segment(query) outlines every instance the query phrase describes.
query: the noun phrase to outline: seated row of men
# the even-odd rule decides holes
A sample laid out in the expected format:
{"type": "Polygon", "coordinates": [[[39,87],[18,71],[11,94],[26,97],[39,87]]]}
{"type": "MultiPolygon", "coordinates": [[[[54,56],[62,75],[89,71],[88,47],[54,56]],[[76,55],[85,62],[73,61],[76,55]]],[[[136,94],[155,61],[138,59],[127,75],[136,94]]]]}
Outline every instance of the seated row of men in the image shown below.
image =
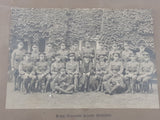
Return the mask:
{"type": "Polygon", "coordinates": [[[31,60],[31,53],[26,53],[23,60],[19,64],[17,81],[16,83],[16,87],[18,90],[22,90],[26,93],[35,92],[48,92],[50,91],[54,93],[61,93],[68,94],[81,91],[83,92],[94,91],[101,91],[107,94],[111,94],[127,92],[132,92],[132,93],[140,91],[144,92],[148,92],[149,88],[149,82],[152,78],[153,73],[154,69],[154,66],[150,59],[149,55],[146,51],[142,53],[143,62],[137,62],[137,55],[133,52],[129,53],[128,61],[124,63],[119,52],[113,52],[113,61],[108,61],[108,55],[102,53],[97,56],[95,62],[93,62],[93,58],[89,55],[85,55],[79,61],[75,59],[75,53],[70,53],[67,55],[68,59],[65,63],[61,58],[61,55],[58,53],[54,55],[49,63],[45,58],[45,53],[39,53],[39,60],[35,62],[31,60]]]}

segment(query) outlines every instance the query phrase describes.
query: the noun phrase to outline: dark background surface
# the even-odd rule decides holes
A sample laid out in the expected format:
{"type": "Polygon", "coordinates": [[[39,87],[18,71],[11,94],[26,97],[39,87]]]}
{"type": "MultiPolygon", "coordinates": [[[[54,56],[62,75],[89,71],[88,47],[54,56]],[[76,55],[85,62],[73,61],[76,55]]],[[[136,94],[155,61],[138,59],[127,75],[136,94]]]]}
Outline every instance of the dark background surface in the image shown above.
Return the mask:
{"type": "Polygon", "coordinates": [[[158,76],[158,83],[160,84],[159,79],[160,81],[160,53],[159,55],[160,47],[160,39],[159,41],[160,36],[159,31],[160,33],[160,12],[159,14],[160,8],[160,1],[158,0],[0,0],[0,120],[57,120],[55,119],[64,120],[72,120],[76,119],[83,120],[85,119],[90,120],[98,120],[96,119],[105,120],[159,120],[160,118],[160,110],[158,109],[75,109],[38,109],[33,109],[29,110],[27,109],[25,110],[21,109],[17,110],[5,109],[6,93],[6,89],[8,77],[8,65],[9,61],[8,57],[9,53],[8,47],[9,43],[9,26],[10,9],[11,7],[40,8],[97,8],[120,9],[128,9],[132,8],[147,9],[152,9],[153,16],[154,20],[154,30],[155,46],[157,58],[156,63],[157,70],[158,76]],[[84,114],[109,114],[112,116],[104,117],[86,117],[60,118],[56,118],[56,115],[62,114],[63,115],[70,114],[74,115],[79,114],[83,115],[84,114]]]}

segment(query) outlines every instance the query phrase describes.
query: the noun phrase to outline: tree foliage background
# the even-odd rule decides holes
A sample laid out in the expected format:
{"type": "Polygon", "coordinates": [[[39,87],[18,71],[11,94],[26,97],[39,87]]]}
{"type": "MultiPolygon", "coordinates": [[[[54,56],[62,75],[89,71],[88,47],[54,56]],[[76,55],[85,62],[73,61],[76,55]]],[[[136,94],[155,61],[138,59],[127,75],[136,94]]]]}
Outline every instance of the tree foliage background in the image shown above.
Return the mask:
{"type": "Polygon", "coordinates": [[[118,42],[116,43],[122,44],[125,42],[130,42],[131,47],[138,46],[140,41],[145,41],[148,48],[152,50],[154,46],[153,39],[153,22],[150,10],[136,9],[115,10],[103,9],[51,9],[53,8],[47,9],[13,8],[11,16],[10,47],[11,51],[16,48],[17,42],[22,41],[25,43],[26,49],[30,49],[31,45],[34,43],[39,44],[41,51],[44,51],[44,46],[46,42],[51,42],[56,50],[61,42],[65,42],[68,49],[70,45],[81,40],[98,40],[102,41],[106,45],[111,46],[113,42],[118,42]]]}

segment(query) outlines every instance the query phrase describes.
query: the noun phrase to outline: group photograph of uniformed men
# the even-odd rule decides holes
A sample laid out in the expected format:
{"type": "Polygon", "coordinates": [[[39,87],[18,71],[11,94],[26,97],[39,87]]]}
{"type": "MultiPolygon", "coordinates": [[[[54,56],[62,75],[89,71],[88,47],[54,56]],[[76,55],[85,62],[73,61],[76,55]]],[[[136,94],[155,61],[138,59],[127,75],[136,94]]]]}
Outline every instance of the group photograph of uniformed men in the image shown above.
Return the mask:
{"type": "Polygon", "coordinates": [[[12,8],[9,47],[9,58],[7,90],[6,108],[88,108],[155,108],[159,107],[158,94],[156,57],[154,49],[154,45],[153,20],[151,10],[145,10],[128,9],[120,10],[98,9],[56,9],[16,8],[12,8]]]}
{"type": "Polygon", "coordinates": [[[14,85],[14,90],[17,91],[23,92],[27,94],[35,92],[39,92],[44,93],[49,92],[59,94],[72,94],[78,92],[89,92],[93,91],[98,92],[103,92],[110,95],[114,94],[123,93],[152,93],[152,81],[154,78],[156,73],[154,65],[150,58],[149,52],[145,51],[146,43],[142,40],[139,44],[139,50],[136,51],[131,49],[128,47],[130,43],[124,42],[122,46],[115,42],[110,46],[99,41],[87,41],[81,41],[70,46],[70,49],[66,49],[65,42],[60,43],[60,47],[58,51],[54,51],[54,46],[49,42],[46,43],[44,52],[40,52],[38,44],[33,44],[30,53],[23,48],[24,44],[23,42],[19,42],[16,49],[12,52],[11,59],[11,66],[13,73],[14,85]]]}

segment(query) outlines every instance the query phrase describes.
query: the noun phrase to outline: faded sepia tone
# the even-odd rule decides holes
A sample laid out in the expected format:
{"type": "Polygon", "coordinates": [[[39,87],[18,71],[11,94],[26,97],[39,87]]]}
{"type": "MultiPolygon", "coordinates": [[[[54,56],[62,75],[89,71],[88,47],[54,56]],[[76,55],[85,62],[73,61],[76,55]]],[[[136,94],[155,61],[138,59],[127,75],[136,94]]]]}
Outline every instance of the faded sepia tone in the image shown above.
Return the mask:
{"type": "Polygon", "coordinates": [[[8,82],[7,93],[6,108],[78,108],[159,108],[158,97],[156,69],[155,68],[155,56],[153,38],[153,22],[150,10],[140,10],[132,9],[120,10],[98,9],[35,9],[13,8],[12,11],[11,18],[10,51],[10,62],[9,73],[10,77],[8,82]]]}
{"type": "MultiPolygon", "coordinates": [[[[3,56],[0,60],[0,67],[1,65],[0,74],[0,95],[1,93],[0,100],[0,119],[7,120],[24,120],[28,119],[33,120],[45,120],[43,119],[50,120],[55,120],[60,119],[55,116],[58,114],[66,115],[69,114],[75,115],[79,114],[83,115],[84,114],[109,114],[112,116],[108,117],[88,117],[87,119],[90,120],[95,120],[99,119],[104,120],[108,119],[115,120],[123,119],[124,120],[149,120],[153,119],[155,120],[159,120],[160,115],[159,113],[159,109],[103,109],[58,109],[60,110],[54,109],[19,109],[9,110],[5,108],[6,98],[6,86],[8,78],[7,71],[8,73],[8,68],[9,60],[8,56],[9,50],[8,51],[9,45],[8,47],[10,19],[11,10],[10,12],[11,7],[35,8],[96,8],[119,9],[131,9],[129,8],[136,9],[152,9],[152,15],[154,19],[154,38],[156,57],[156,63],[158,82],[159,83],[160,78],[159,73],[160,75],[160,60],[159,62],[160,56],[159,52],[160,50],[160,42],[159,40],[160,36],[159,32],[160,26],[160,15],[159,10],[160,12],[160,5],[159,7],[160,1],[158,0],[111,0],[75,0],[47,0],[47,2],[43,0],[0,0],[0,17],[1,15],[0,24],[1,24],[0,31],[0,36],[1,40],[0,47],[0,55],[3,56]]],[[[76,119],[83,120],[87,118],[80,117],[82,118],[66,118],[64,119],[67,120],[76,119]]],[[[158,90],[160,90],[159,88],[158,86],[158,90]]]]}

